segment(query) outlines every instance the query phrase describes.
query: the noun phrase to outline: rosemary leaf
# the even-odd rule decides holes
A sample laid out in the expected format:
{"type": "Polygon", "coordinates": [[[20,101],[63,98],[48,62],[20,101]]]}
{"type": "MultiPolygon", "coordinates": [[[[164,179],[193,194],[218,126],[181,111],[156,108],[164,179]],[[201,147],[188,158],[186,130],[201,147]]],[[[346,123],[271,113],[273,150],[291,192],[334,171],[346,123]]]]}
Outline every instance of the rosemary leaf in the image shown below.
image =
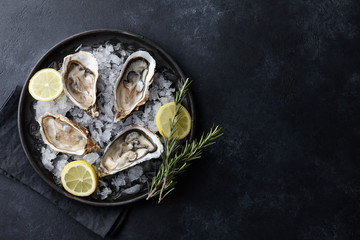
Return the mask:
{"type": "Polygon", "coordinates": [[[215,140],[222,135],[220,126],[212,127],[207,134],[203,133],[200,140],[194,140],[191,142],[186,141],[186,143],[181,147],[178,143],[177,139],[174,136],[180,117],[181,119],[180,111],[182,107],[181,104],[191,83],[187,78],[178,92],[175,93],[175,111],[173,119],[170,120],[170,135],[168,139],[164,138],[164,151],[162,154],[162,163],[152,179],[151,186],[148,182],[148,195],[147,200],[155,196],[159,196],[158,200],[159,204],[169,193],[173,191],[177,182],[176,179],[177,175],[185,170],[190,165],[193,160],[201,158],[202,149],[215,143],[215,140]]]}

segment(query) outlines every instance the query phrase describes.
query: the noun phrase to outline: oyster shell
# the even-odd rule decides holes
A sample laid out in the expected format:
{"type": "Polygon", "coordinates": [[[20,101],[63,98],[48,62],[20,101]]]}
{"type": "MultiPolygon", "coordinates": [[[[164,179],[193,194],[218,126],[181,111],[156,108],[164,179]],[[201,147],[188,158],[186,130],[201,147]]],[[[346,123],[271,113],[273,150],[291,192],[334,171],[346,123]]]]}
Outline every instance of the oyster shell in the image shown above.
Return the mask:
{"type": "Polygon", "coordinates": [[[115,117],[114,121],[117,122],[129,115],[133,110],[137,110],[139,106],[143,105],[147,101],[149,94],[149,87],[153,80],[155,69],[156,63],[154,59],[148,52],[144,51],[137,51],[130,55],[125,62],[122,68],[120,75],[117,80],[115,84],[114,91],[114,103],[115,117]]]}
{"type": "Polygon", "coordinates": [[[87,153],[99,150],[99,146],[91,139],[87,130],[83,127],[76,124],[65,116],[56,113],[56,114],[47,113],[38,119],[40,126],[40,132],[42,136],[44,142],[51,147],[54,151],[76,155],[83,155],[87,153]]]}
{"type": "Polygon", "coordinates": [[[65,93],[74,104],[83,110],[92,117],[98,117],[99,113],[96,104],[96,85],[98,77],[98,64],[94,56],[90,52],[79,51],[78,53],[72,54],[65,57],[63,63],[62,81],[64,90],[65,93]]]}
{"type": "Polygon", "coordinates": [[[155,158],[159,158],[163,150],[163,146],[158,136],[146,128],[138,125],[130,125],[121,130],[118,135],[113,142],[109,144],[104,153],[104,155],[99,167],[98,172],[99,177],[110,175],[128,168],[145,161],[155,158]]]}

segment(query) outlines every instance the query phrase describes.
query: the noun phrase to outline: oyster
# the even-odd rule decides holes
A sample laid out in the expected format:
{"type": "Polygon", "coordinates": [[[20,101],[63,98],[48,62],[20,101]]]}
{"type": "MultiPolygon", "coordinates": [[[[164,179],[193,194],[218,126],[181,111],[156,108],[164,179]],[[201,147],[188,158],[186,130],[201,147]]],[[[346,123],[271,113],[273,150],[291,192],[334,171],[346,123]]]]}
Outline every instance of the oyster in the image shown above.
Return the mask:
{"type": "Polygon", "coordinates": [[[54,151],[66,153],[76,155],[83,155],[87,153],[99,150],[99,146],[91,139],[87,130],[83,127],[76,124],[65,116],[58,114],[53,114],[47,113],[38,119],[40,126],[40,132],[42,136],[44,142],[51,147],[54,151]]]}
{"type": "Polygon", "coordinates": [[[163,146],[158,136],[149,130],[141,126],[137,125],[128,126],[121,130],[116,138],[113,142],[109,144],[104,153],[104,155],[99,167],[98,172],[99,177],[110,175],[128,168],[145,161],[155,158],[159,158],[163,150],[163,146]]]}
{"type": "Polygon", "coordinates": [[[96,85],[98,77],[98,64],[94,56],[90,52],[79,51],[79,52],[65,57],[63,63],[62,82],[65,93],[74,104],[83,110],[92,117],[98,117],[99,113],[96,104],[96,85]]]}
{"type": "Polygon", "coordinates": [[[125,62],[122,68],[120,75],[117,80],[115,84],[114,91],[114,101],[115,117],[114,121],[117,122],[125,117],[130,114],[133,110],[137,110],[139,106],[143,105],[147,101],[149,94],[149,87],[153,80],[155,69],[156,63],[154,59],[148,52],[144,51],[137,51],[130,55],[125,62]]]}

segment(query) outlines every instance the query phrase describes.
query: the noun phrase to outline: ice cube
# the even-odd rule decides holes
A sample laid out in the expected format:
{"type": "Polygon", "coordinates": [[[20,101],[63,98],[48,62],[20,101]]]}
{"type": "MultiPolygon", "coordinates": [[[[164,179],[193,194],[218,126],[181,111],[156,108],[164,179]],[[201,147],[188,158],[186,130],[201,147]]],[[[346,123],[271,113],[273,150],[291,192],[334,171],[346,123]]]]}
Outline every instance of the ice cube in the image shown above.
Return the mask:
{"type": "Polygon", "coordinates": [[[130,195],[138,193],[140,191],[141,185],[139,184],[137,184],[133,186],[124,190],[123,191],[124,194],[126,194],[130,195]]]}
{"type": "Polygon", "coordinates": [[[139,177],[143,174],[143,170],[141,166],[138,165],[133,167],[128,170],[128,176],[130,181],[132,182],[139,179],[139,177]]]}
{"type": "Polygon", "coordinates": [[[120,58],[116,55],[115,54],[111,54],[110,57],[110,61],[115,64],[118,65],[120,65],[121,61],[122,62],[120,58]]]}
{"type": "Polygon", "coordinates": [[[108,187],[103,187],[105,188],[101,189],[100,194],[100,198],[103,200],[107,198],[112,192],[112,190],[108,187]]]}
{"type": "Polygon", "coordinates": [[[94,165],[100,157],[99,154],[95,152],[90,152],[92,153],[89,153],[83,156],[83,160],[90,164],[90,165],[94,165]]]}
{"type": "Polygon", "coordinates": [[[125,176],[122,172],[121,172],[117,174],[116,178],[113,178],[112,181],[112,185],[115,186],[116,190],[119,191],[120,187],[122,187],[126,185],[125,176]]]}
{"type": "Polygon", "coordinates": [[[42,162],[45,168],[50,171],[54,169],[54,165],[52,160],[55,159],[58,153],[51,150],[51,149],[47,147],[43,147],[41,148],[42,158],[42,162]]]}

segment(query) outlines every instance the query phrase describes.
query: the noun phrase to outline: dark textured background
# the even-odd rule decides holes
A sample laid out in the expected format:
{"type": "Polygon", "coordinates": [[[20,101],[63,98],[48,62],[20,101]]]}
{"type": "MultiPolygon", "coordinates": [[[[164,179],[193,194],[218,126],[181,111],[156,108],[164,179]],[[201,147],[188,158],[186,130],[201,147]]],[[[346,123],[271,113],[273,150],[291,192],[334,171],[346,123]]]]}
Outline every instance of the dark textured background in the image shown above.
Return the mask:
{"type": "MultiPolygon", "coordinates": [[[[213,123],[222,125],[224,134],[217,144],[205,151],[202,159],[196,162],[181,178],[176,190],[159,206],[155,200],[136,202],[122,230],[114,239],[360,239],[360,112],[360,5],[356,0],[283,1],[235,0],[215,1],[191,0],[177,1],[19,1],[1,0],[0,5],[0,106],[16,84],[23,84],[32,67],[49,48],[70,35],[91,29],[108,28],[122,29],[142,35],[157,43],[167,51],[193,81],[192,87],[197,107],[197,133],[208,130],[213,123]]],[[[101,239],[57,209],[41,196],[22,185],[0,176],[0,239],[101,239]]]]}

